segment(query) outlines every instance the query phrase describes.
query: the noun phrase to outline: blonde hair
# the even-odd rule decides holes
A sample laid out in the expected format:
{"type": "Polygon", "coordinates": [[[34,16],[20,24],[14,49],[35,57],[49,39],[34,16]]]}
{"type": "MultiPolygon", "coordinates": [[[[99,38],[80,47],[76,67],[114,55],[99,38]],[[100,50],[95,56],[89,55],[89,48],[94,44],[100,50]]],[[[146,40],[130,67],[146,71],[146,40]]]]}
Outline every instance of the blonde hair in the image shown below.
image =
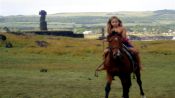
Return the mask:
{"type": "Polygon", "coordinates": [[[113,28],[111,24],[111,21],[114,19],[118,20],[119,24],[119,26],[122,26],[122,22],[118,17],[114,16],[110,17],[107,23],[107,33],[110,34],[111,32],[112,27],[113,28]]]}

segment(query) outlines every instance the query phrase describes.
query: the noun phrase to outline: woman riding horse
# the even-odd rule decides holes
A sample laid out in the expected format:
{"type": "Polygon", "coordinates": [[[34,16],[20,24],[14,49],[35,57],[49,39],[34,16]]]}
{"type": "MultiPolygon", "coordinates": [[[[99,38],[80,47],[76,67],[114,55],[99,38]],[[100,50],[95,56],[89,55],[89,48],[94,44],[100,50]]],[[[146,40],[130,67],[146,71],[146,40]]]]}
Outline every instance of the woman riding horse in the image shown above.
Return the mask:
{"type": "MultiPolygon", "coordinates": [[[[128,53],[127,49],[123,47],[123,33],[117,33],[119,32],[123,32],[124,28],[123,29],[121,21],[116,17],[114,16],[109,19],[108,24],[111,24],[111,26],[108,25],[108,33],[110,30],[109,36],[108,34],[107,41],[109,42],[109,46],[105,51],[104,57],[103,68],[101,69],[105,69],[107,72],[107,81],[106,85],[105,90],[106,93],[105,98],[108,98],[111,87],[112,79],[113,81],[114,76],[119,76],[120,79],[122,84],[123,90],[123,98],[129,98],[129,89],[131,85],[131,74],[133,71],[136,75],[137,79],[137,83],[139,84],[140,90],[140,94],[145,98],[144,93],[142,88],[142,84],[140,76],[140,67],[138,62],[135,70],[133,66],[134,65],[130,62],[130,58],[128,57],[128,53]]],[[[126,43],[127,42],[126,46],[128,46],[130,45],[127,39],[126,43]]],[[[97,70],[100,70],[98,67],[97,70]]]]}
{"type": "MultiPolygon", "coordinates": [[[[137,49],[135,48],[134,47],[134,46],[131,42],[127,37],[127,33],[125,28],[123,27],[122,22],[118,17],[114,16],[113,16],[108,20],[107,25],[108,38],[112,35],[116,33],[121,36],[122,40],[122,42],[129,50],[131,52],[135,55],[136,59],[140,69],[142,69],[143,66],[141,65],[139,53],[137,49]]],[[[105,48],[104,55],[106,55],[109,51],[108,47],[106,50],[105,48]]]]}

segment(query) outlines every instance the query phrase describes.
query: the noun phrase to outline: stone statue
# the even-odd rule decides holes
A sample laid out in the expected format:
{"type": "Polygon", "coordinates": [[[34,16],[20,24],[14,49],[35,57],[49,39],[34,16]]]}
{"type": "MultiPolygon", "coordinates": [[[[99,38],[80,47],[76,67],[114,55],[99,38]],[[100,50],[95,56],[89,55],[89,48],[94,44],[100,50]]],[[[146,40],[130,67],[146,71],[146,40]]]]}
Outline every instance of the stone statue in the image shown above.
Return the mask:
{"type": "Polygon", "coordinates": [[[41,14],[40,21],[40,30],[47,30],[47,22],[45,20],[47,13],[45,10],[41,10],[39,13],[40,16],[41,14]]]}

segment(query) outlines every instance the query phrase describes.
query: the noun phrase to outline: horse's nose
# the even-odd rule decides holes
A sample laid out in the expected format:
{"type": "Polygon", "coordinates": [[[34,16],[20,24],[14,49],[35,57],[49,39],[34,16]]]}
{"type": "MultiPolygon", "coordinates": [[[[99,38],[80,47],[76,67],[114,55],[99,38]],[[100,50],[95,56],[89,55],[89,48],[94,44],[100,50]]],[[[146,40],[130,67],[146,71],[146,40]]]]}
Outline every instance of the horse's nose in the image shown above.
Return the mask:
{"type": "Polygon", "coordinates": [[[119,57],[118,56],[117,53],[114,53],[113,56],[115,58],[119,57]]]}
{"type": "Polygon", "coordinates": [[[117,52],[113,53],[113,57],[116,58],[120,56],[120,51],[118,50],[117,52]]]}
{"type": "Polygon", "coordinates": [[[112,56],[115,58],[118,56],[115,54],[112,56]]]}

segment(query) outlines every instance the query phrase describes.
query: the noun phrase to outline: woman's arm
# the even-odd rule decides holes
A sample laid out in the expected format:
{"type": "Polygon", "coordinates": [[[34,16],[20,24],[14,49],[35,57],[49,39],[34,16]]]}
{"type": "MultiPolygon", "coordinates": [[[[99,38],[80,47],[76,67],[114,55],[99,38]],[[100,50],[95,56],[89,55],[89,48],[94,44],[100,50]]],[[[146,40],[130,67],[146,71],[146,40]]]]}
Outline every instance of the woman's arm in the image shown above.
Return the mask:
{"type": "Polygon", "coordinates": [[[129,39],[127,37],[127,33],[125,28],[123,28],[122,33],[123,40],[124,39],[129,39]]]}
{"type": "Polygon", "coordinates": [[[127,31],[124,27],[123,30],[122,35],[124,43],[125,41],[129,43],[129,44],[133,46],[132,42],[128,39],[127,31]]]}

